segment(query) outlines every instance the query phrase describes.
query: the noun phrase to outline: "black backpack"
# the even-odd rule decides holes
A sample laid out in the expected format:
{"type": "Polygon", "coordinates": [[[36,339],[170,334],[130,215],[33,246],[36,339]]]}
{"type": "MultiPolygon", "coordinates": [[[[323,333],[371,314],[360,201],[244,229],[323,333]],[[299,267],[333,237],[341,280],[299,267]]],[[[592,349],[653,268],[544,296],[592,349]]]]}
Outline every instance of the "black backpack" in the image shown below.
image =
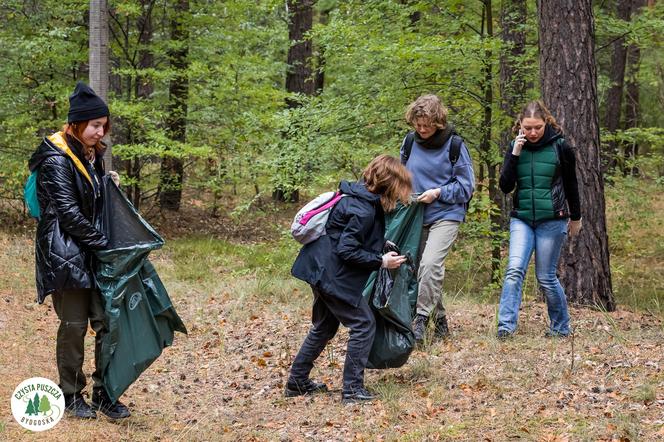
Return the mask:
{"type": "MultiPolygon", "coordinates": [[[[449,152],[449,159],[453,168],[456,163],[460,155],[461,145],[463,140],[460,136],[455,133],[451,134],[451,144],[449,152]]],[[[409,157],[412,150],[414,139],[415,131],[410,131],[406,136],[403,144],[404,148],[404,164],[407,163],[409,157]]]]}

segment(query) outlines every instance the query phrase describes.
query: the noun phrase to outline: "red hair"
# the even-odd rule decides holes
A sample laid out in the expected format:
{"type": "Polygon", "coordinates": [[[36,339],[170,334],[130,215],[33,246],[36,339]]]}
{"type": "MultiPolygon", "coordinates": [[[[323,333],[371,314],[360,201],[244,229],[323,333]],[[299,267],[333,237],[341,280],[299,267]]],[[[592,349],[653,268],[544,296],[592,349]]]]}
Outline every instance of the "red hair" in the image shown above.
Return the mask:
{"type": "MultiPolygon", "coordinates": [[[[62,132],[70,135],[77,139],[82,145],[85,158],[91,161],[95,159],[95,154],[102,154],[106,147],[99,141],[95,146],[91,147],[82,142],[82,136],[89,123],[90,119],[85,121],[80,121],[67,123],[62,127],[62,132]]],[[[110,118],[107,118],[107,120],[103,127],[104,129],[104,135],[108,134],[111,128],[110,118]]]]}

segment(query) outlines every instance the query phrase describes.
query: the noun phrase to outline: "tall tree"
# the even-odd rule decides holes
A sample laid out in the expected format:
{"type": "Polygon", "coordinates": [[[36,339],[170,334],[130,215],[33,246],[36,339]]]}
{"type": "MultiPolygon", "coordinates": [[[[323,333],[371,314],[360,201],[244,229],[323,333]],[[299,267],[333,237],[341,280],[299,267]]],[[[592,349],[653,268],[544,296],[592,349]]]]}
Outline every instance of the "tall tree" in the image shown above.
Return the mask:
{"type": "MultiPolygon", "coordinates": [[[[500,55],[500,109],[507,118],[505,127],[500,131],[500,141],[501,153],[505,153],[513,136],[511,129],[512,123],[525,101],[526,94],[529,87],[525,74],[526,67],[524,62],[526,57],[526,35],[527,7],[526,0],[503,0],[501,4],[500,17],[501,39],[503,43],[500,55]]],[[[503,195],[494,201],[501,209],[502,216],[500,223],[503,228],[507,228],[509,222],[510,200],[503,195]]]]}
{"type": "MultiPolygon", "coordinates": [[[[300,97],[294,94],[314,95],[316,86],[316,79],[312,74],[312,41],[305,36],[312,29],[313,19],[313,0],[288,0],[287,5],[289,18],[288,25],[290,45],[287,56],[286,90],[289,94],[286,99],[286,106],[291,109],[299,107],[301,103],[300,97]]],[[[273,193],[273,199],[279,201],[287,200],[294,202],[299,201],[299,190],[297,184],[292,182],[278,184],[273,193]]],[[[294,169],[298,155],[290,149],[283,153],[284,157],[294,156],[295,161],[291,158],[283,158],[278,167],[282,169],[294,169]]],[[[285,170],[283,174],[288,177],[295,171],[285,170]]],[[[286,140],[286,145],[290,147],[291,143],[286,140]]]]}
{"type": "MultiPolygon", "coordinates": [[[[89,16],[90,20],[89,31],[89,82],[92,89],[106,102],[108,98],[109,80],[109,40],[108,17],[108,8],[106,0],[90,0],[90,11],[89,16]]],[[[107,170],[112,170],[112,148],[110,143],[110,139],[106,137],[106,142],[108,147],[104,155],[105,166],[107,170]]]]}
{"type": "MultiPolygon", "coordinates": [[[[311,58],[312,56],[312,41],[304,36],[312,29],[313,17],[313,0],[288,0],[287,4],[289,12],[289,39],[291,43],[288,51],[287,60],[286,88],[287,92],[308,95],[313,95],[315,86],[315,82],[312,76],[311,58]]],[[[296,107],[300,104],[297,99],[288,98],[286,100],[288,107],[296,107]]]]}
{"type": "MultiPolygon", "coordinates": [[[[155,62],[153,41],[153,11],[155,10],[156,0],[140,0],[139,7],[129,10],[117,8],[109,10],[110,32],[113,44],[111,48],[111,64],[115,67],[114,72],[110,77],[110,86],[116,97],[123,99],[123,104],[114,115],[114,127],[115,157],[123,160],[124,172],[122,184],[128,198],[137,209],[140,207],[143,195],[142,169],[151,158],[141,146],[150,145],[149,134],[158,119],[150,117],[154,113],[162,113],[163,106],[151,100],[151,96],[154,89],[154,66],[155,62]]],[[[163,134],[163,127],[158,132],[163,134]]]]}
{"type": "MultiPolygon", "coordinates": [[[[607,95],[606,105],[605,120],[604,124],[607,130],[610,134],[614,134],[620,127],[620,123],[622,106],[627,51],[625,35],[620,35],[612,44],[613,50],[609,75],[610,84],[607,95]]],[[[615,167],[618,153],[618,142],[612,139],[608,144],[608,148],[605,154],[602,162],[604,171],[611,169],[615,167]]],[[[619,19],[626,21],[630,19],[632,7],[635,0],[616,0],[615,3],[616,14],[619,19]]]]}
{"type": "MultiPolygon", "coordinates": [[[[493,79],[494,52],[488,44],[483,54],[485,55],[482,68],[483,76],[482,86],[483,92],[483,117],[482,134],[479,147],[482,158],[480,173],[480,182],[484,181],[483,172],[485,166],[487,171],[489,196],[492,201],[499,202],[502,197],[502,193],[498,187],[497,172],[500,163],[492,147],[493,111],[494,100],[493,79]]],[[[492,4],[491,0],[483,0],[482,23],[481,35],[483,39],[492,39],[494,35],[493,30],[493,23],[492,4]]],[[[492,229],[492,250],[491,273],[493,283],[498,281],[498,271],[501,261],[501,247],[497,230],[492,229]]],[[[496,226],[500,224],[500,211],[491,211],[490,216],[492,224],[496,226]]]]}
{"type": "MultiPolygon", "coordinates": [[[[626,68],[625,89],[625,129],[635,128],[639,126],[640,114],[640,96],[638,77],[640,68],[641,50],[639,45],[635,43],[630,43],[626,50],[625,62],[627,66],[626,68]]],[[[624,155],[623,170],[623,174],[638,175],[638,167],[629,165],[630,160],[635,159],[638,154],[639,147],[637,140],[623,146],[624,155]]],[[[645,5],[645,0],[631,0],[632,6],[630,13],[634,13],[645,5]]]]}
{"type": "Polygon", "coordinates": [[[581,304],[598,306],[612,312],[615,308],[609,262],[608,237],[606,227],[604,183],[600,167],[599,124],[596,65],[594,51],[594,22],[591,0],[539,1],[539,32],[541,85],[542,97],[564,130],[566,138],[570,144],[577,147],[577,166],[583,217],[583,228],[579,235],[566,243],[561,258],[561,281],[570,300],[581,304]]]}
{"type": "MultiPolygon", "coordinates": [[[[169,55],[171,66],[173,73],[169,85],[169,104],[168,108],[167,127],[170,139],[183,144],[186,139],[186,128],[187,106],[189,87],[188,75],[189,61],[188,57],[189,49],[189,33],[187,17],[189,13],[189,0],[176,0],[174,6],[171,19],[171,30],[172,48],[169,55]]],[[[164,209],[175,211],[179,210],[182,194],[182,188],[184,169],[184,163],[177,149],[164,151],[161,166],[160,189],[160,206],[164,209]]]]}
{"type": "MultiPolygon", "coordinates": [[[[325,47],[319,44],[316,50],[316,64],[314,86],[314,93],[318,95],[323,91],[325,80],[325,47]]],[[[335,5],[330,5],[327,7],[320,8],[318,22],[322,25],[326,25],[329,21],[330,12],[335,5]]]]}

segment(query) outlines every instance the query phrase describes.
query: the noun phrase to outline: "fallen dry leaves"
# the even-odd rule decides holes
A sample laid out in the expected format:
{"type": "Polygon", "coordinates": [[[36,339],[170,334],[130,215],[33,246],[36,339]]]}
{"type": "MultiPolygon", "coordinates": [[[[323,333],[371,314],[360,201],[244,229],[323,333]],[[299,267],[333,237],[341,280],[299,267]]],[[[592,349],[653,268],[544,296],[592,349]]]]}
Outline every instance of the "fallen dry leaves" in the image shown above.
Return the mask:
{"type": "MultiPolygon", "coordinates": [[[[664,327],[660,317],[622,310],[609,314],[583,309],[571,308],[576,334],[573,341],[544,339],[546,309],[540,303],[524,303],[518,335],[504,343],[495,339],[495,306],[457,300],[448,304],[453,340],[414,351],[408,364],[398,369],[367,372],[367,385],[381,394],[381,400],[371,404],[343,406],[339,398],[347,332],[342,329],[318,360],[312,376],[329,384],[331,394],[284,399],[283,390],[289,367],[309,327],[309,294],[304,288],[294,292],[288,304],[248,296],[239,307],[236,293],[224,286],[189,287],[165,276],[174,301],[190,332],[189,336],[176,335],[175,345],[167,350],[126,393],[123,399],[134,410],[132,418],[118,423],[65,420],[47,435],[57,440],[119,440],[196,441],[200,440],[357,441],[445,440],[482,441],[528,440],[555,442],[583,440],[621,441],[664,440],[664,327]]],[[[32,294],[26,281],[0,290],[0,375],[4,381],[0,389],[0,398],[7,398],[21,380],[38,374],[56,380],[54,339],[58,321],[49,305],[28,307],[32,294]]],[[[40,435],[28,435],[11,419],[7,400],[0,400],[0,413],[7,418],[0,425],[0,440],[35,439],[40,435]]],[[[92,345],[89,337],[85,372],[92,372],[92,345]]],[[[163,256],[156,256],[157,265],[170,265],[163,256]]]]}

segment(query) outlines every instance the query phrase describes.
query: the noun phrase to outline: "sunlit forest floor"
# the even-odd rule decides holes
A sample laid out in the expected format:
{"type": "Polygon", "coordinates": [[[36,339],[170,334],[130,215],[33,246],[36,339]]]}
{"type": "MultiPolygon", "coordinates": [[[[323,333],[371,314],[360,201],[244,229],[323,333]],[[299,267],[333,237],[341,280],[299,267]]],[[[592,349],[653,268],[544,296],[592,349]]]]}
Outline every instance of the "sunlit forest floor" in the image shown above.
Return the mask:
{"type": "MultiPolygon", "coordinates": [[[[282,392],[290,363],[308,329],[310,298],[308,287],[287,275],[298,246],[283,233],[293,210],[265,205],[258,216],[207,218],[196,204],[187,206],[179,219],[155,217],[152,221],[167,238],[166,246],[151,257],[190,333],[176,336],[175,341],[126,393],[122,400],[132,408],[133,417],[116,423],[103,418],[87,422],[65,419],[45,434],[30,434],[12,419],[8,398],[17,384],[28,377],[43,376],[57,381],[55,358],[56,317],[49,299],[42,307],[34,303],[32,225],[14,225],[0,230],[0,399],[0,440],[162,440],[166,441],[231,440],[438,440],[637,441],[664,440],[664,236],[661,185],[622,179],[606,191],[614,286],[619,308],[615,313],[571,307],[575,337],[564,340],[545,339],[546,307],[538,301],[532,278],[527,286],[518,335],[507,343],[495,339],[495,312],[499,288],[489,286],[483,245],[477,240],[462,237],[450,256],[445,289],[453,339],[433,342],[414,352],[404,368],[367,372],[367,385],[382,397],[372,404],[341,405],[340,391],[346,332],[341,332],[318,361],[313,376],[328,383],[331,394],[285,399],[282,392]]],[[[92,336],[88,337],[85,372],[92,373],[92,336]]]]}

